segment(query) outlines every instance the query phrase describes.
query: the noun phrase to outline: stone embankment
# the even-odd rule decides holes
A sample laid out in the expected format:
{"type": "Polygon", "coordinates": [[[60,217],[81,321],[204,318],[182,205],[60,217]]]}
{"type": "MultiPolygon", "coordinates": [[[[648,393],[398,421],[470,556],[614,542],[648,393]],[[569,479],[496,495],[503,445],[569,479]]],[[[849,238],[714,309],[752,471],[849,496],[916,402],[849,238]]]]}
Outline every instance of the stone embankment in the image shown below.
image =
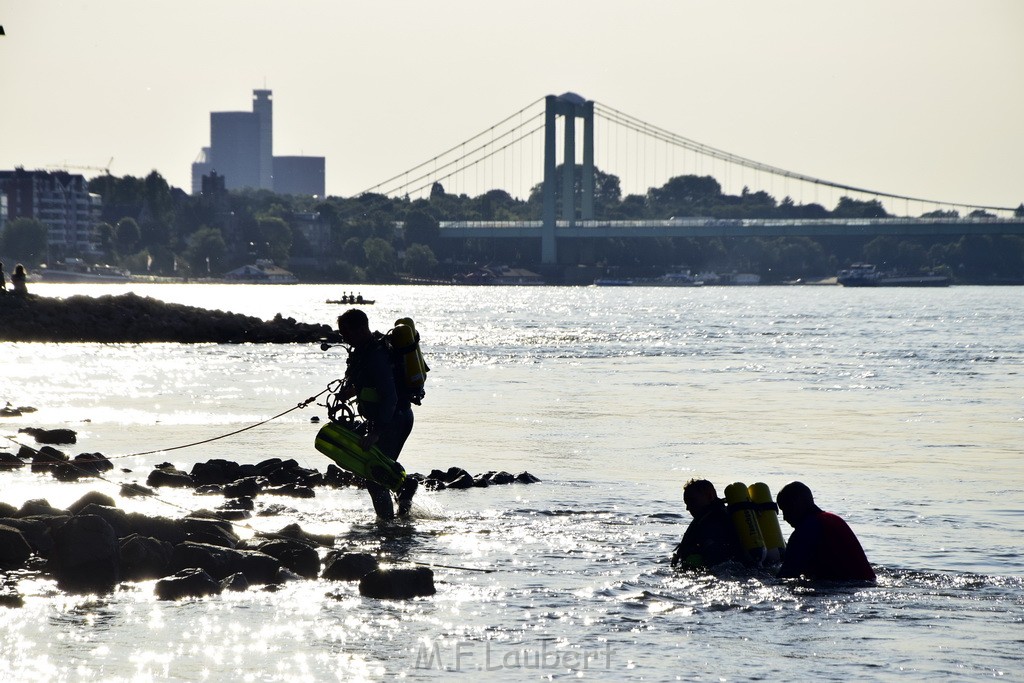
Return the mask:
{"type": "Polygon", "coordinates": [[[303,323],[278,315],[270,321],[240,314],[170,303],[132,293],[94,297],[80,295],[62,299],[37,296],[0,295],[0,341],[37,342],[87,342],[120,343],[169,342],[188,343],[314,343],[322,340],[340,341],[338,334],[329,325],[303,323]]]}

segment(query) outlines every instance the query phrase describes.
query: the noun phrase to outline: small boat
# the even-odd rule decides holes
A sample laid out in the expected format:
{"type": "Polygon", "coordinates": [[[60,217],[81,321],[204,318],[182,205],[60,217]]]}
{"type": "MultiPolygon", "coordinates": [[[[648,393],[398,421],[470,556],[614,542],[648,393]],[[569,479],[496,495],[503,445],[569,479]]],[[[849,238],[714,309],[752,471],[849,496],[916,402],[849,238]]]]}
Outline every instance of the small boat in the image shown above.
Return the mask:
{"type": "Polygon", "coordinates": [[[38,280],[50,283],[84,283],[88,282],[105,283],[123,283],[131,281],[131,275],[129,271],[102,264],[89,265],[79,258],[67,258],[63,263],[59,261],[53,265],[45,264],[37,271],[38,280]]]}
{"type": "Polygon", "coordinates": [[[944,287],[950,285],[950,278],[945,275],[932,273],[912,275],[906,274],[887,273],[880,271],[872,264],[860,263],[854,263],[847,269],[839,271],[837,278],[837,283],[845,287],[944,287]]]}
{"type": "Polygon", "coordinates": [[[329,299],[324,302],[328,304],[351,305],[372,305],[376,302],[373,300],[363,299],[362,297],[342,297],[342,299],[334,300],[329,299]]]}

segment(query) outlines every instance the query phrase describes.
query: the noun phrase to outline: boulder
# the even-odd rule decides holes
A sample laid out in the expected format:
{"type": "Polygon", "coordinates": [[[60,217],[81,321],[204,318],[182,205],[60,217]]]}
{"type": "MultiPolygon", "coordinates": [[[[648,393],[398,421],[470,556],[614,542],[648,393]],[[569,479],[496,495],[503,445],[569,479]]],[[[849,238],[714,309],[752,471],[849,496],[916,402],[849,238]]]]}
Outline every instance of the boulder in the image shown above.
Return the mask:
{"type": "Polygon", "coordinates": [[[304,578],[311,579],[317,578],[320,573],[320,559],[316,549],[307,544],[296,540],[283,539],[264,542],[258,545],[256,549],[277,559],[283,567],[304,578]]]}
{"type": "Polygon", "coordinates": [[[159,465],[152,471],[147,479],[147,486],[156,487],[194,488],[195,484],[191,476],[184,472],[168,464],[159,465]]]}
{"type": "Polygon", "coordinates": [[[121,538],[134,533],[132,523],[126,512],[118,508],[91,503],[81,510],[78,515],[95,515],[101,517],[110,524],[118,538],[121,538]]]}
{"type": "Polygon", "coordinates": [[[232,524],[228,521],[214,517],[214,513],[207,511],[197,511],[180,520],[180,524],[185,531],[187,540],[233,548],[238,545],[240,539],[234,532],[232,524]]]}
{"type": "Polygon", "coordinates": [[[33,451],[31,458],[32,462],[31,467],[31,472],[48,472],[52,470],[54,465],[67,462],[69,457],[62,452],[47,446],[45,446],[37,451],[33,451]]]}
{"type": "Polygon", "coordinates": [[[231,481],[223,486],[223,495],[230,497],[253,497],[259,494],[269,482],[264,478],[260,476],[249,476],[231,481]]]}
{"type": "Polygon", "coordinates": [[[170,571],[173,547],[170,543],[153,538],[133,534],[120,539],[119,556],[121,575],[124,581],[141,581],[166,577],[170,571]]]}
{"type": "Polygon", "coordinates": [[[14,454],[7,452],[0,452],[0,471],[23,468],[26,464],[26,462],[14,454]]]}
{"type": "Polygon", "coordinates": [[[160,600],[177,600],[188,597],[203,597],[209,595],[219,595],[223,589],[222,585],[205,571],[197,568],[187,568],[176,573],[172,576],[157,582],[155,588],[155,593],[160,600]]]}
{"type": "Polygon", "coordinates": [[[407,599],[434,595],[436,591],[433,579],[433,571],[427,567],[406,568],[393,569],[378,569],[366,575],[360,580],[359,589],[360,594],[366,597],[382,599],[407,599]]]}
{"type": "Polygon", "coordinates": [[[70,516],[70,513],[66,510],[54,508],[44,499],[32,499],[25,502],[14,516],[20,518],[32,516],[70,516]]]}
{"type": "Polygon", "coordinates": [[[32,548],[19,529],[0,523],[0,566],[17,567],[25,563],[32,553],[32,548]]]}
{"type": "Polygon", "coordinates": [[[26,433],[33,437],[37,443],[50,444],[75,444],[78,438],[75,431],[68,429],[48,429],[30,428],[20,428],[18,433],[26,433]]]}
{"type": "Polygon", "coordinates": [[[186,540],[186,532],[181,522],[169,518],[156,516],[152,517],[139,513],[129,513],[128,518],[131,524],[132,532],[144,537],[152,537],[176,545],[186,540]]]}
{"type": "Polygon", "coordinates": [[[121,497],[143,497],[156,495],[154,490],[136,483],[127,483],[122,485],[119,493],[121,497]]]}
{"type": "Polygon", "coordinates": [[[50,555],[50,564],[59,587],[70,592],[83,593],[104,593],[114,589],[120,578],[119,549],[115,532],[109,523],[101,517],[93,515],[80,515],[71,518],[53,531],[54,545],[50,555]]]}
{"type": "Polygon", "coordinates": [[[221,580],[237,572],[243,573],[250,583],[263,584],[277,582],[281,565],[277,559],[259,551],[240,550],[213,545],[187,541],[174,547],[172,555],[172,569],[201,568],[216,580],[221,580]]]}
{"type": "Polygon", "coordinates": [[[116,507],[116,502],[111,496],[97,491],[89,491],[76,501],[68,506],[67,510],[74,515],[80,512],[89,505],[94,503],[102,506],[111,507],[116,507]]]}
{"type": "Polygon", "coordinates": [[[515,480],[519,483],[524,483],[528,484],[541,482],[541,480],[527,471],[524,471],[516,475],[515,480]]]}
{"type": "Polygon", "coordinates": [[[350,581],[359,580],[379,568],[379,563],[373,555],[361,553],[345,553],[333,551],[325,558],[322,578],[335,581],[350,581]]]}

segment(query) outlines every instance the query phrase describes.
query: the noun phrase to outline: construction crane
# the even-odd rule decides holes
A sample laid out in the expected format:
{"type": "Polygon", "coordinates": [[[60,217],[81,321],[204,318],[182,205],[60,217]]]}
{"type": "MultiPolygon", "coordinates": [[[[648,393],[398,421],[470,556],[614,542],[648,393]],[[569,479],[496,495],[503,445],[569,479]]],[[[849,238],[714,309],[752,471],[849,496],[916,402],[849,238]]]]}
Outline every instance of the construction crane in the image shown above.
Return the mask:
{"type": "Polygon", "coordinates": [[[83,170],[100,171],[107,175],[111,175],[110,168],[114,159],[112,156],[108,161],[105,167],[88,166],[80,165],[71,165],[66,163],[62,164],[56,164],[44,166],[45,170],[83,170]]]}

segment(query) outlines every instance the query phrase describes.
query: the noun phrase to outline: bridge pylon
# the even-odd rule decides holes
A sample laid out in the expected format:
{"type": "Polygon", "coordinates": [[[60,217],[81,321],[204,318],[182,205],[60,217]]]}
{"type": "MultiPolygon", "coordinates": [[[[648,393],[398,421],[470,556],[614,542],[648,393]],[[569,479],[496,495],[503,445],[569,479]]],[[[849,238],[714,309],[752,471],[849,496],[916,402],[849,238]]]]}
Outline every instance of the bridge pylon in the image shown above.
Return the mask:
{"type": "Polygon", "coordinates": [[[557,249],[555,235],[556,213],[556,171],[557,167],[556,150],[556,120],[559,115],[564,117],[562,193],[562,219],[572,225],[577,218],[576,209],[575,171],[576,163],[576,136],[575,122],[577,118],[583,119],[583,153],[581,187],[579,202],[579,218],[592,221],[594,209],[594,102],[569,92],[560,96],[550,95],[546,97],[545,124],[545,137],[541,255],[542,264],[557,264],[557,249]]]}

